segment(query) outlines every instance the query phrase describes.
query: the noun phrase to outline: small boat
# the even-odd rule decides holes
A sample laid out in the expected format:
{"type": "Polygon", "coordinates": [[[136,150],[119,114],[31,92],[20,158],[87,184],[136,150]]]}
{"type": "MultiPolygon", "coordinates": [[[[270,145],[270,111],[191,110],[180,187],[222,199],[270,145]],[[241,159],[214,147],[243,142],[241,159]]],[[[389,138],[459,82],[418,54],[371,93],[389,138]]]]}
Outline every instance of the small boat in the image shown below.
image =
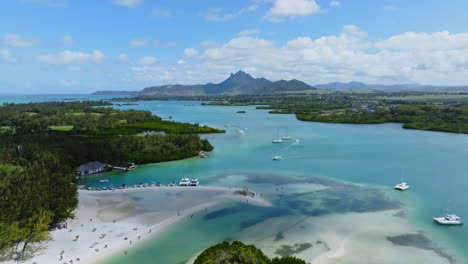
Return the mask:
{"type": "Polygon", "coordinates": [[[285,140],[290,140],[293,139],[289,136],[283,136],[282,139],[285,140]]]}
{"type": "Polygon", "coordinates": [[[446,216],[440,217],[434,217],[433,220],[437,223],[441,225],[459,225],[463,224],[461,217],[458,216],[453,214],[447,214],[446,216]]]}
{"type": "Polygon", "coordinates": [[[159,182],[155,185],[159,187],[161,186],[161,183],[159,182]]]}
{"type": "Polygon", "coordinates": [[[395,185],[394,189],[402,191],[404,191],[410,188],[410,187],[406,182],[402,182],[399,184],[395,185]]]}
{"type": "Polygon", "coordinates": [[[190,186],[198,186],[199,184],[199,180],[197,179],[191,179],[190,182],[190,186]]]}
{"type": "Polygon", "coordinates": [[[180,182],[179,181],[179,186],[189,186],[190,184],[190,179],[188,178],[182,178],[180,182]]]}
{"type": "Polygon", "coordinates": [[[105,183],[110,181],[107,179],[102,179],[104,180],[99,180],[100,183],[105,183]]]}
{"type": "Polygon", "coordinates": [[[272,140],[272,143],[283,143],[283,140],[280,138],[272,140]]]}
{"type": "Polygon", "coordinates": [[[174,181],[173,183],[172,181],[169,185],[172,187],[175,185],[174,181]]]}
{"type": "Polygon", "coordinates": [[[102,190],[108,190],[108,188],[106,187],[102,187],[102,190]]]}
{"type": "Polygon", "coordinates": [[[206,158],[209,156],[202,151],[199,153],[199,157],[202,158],[206,158]]]}
{"type": "Polygon", "coordinates": [[[294,141],[297,143],[301,142],[297,139],[297,140],[294,141]]]}
{"type": "Polygon", "coordinates": [[[277,156],[273,157],[273,160],[282,160],[283,159],[282,156],[277,156]]]}

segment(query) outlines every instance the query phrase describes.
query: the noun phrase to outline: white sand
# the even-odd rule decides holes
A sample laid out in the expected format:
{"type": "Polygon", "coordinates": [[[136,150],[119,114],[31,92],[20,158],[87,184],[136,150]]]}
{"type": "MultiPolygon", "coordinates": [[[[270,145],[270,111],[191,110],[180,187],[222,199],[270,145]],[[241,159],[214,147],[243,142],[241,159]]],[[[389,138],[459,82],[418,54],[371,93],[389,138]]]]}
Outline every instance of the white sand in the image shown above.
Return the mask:
{"type": "Polygon", "coordinates": [[[34,257],[24,263],[48,264],[53,263],[69,263],[72,259],[74,263],[95,263],[112,254],[122,254],[134,245],[153,236],[184,219],[191,217],[191,215],[210,207],[229,201],[247,202],[259,206],[272,206],[269,202],[259,197],[249,197],[234,194],[235,189],[197,186],[199,187],[151,187],[110,191],[79,191],[79,205],[75,213],[75,219],[69,220],[67,229],[55,230],[51,232],[52,241],[47,242],[44,249],[36,253],[34,257]],[[78,239],[74,239],[76,235],[80,235],[78,239]]]}

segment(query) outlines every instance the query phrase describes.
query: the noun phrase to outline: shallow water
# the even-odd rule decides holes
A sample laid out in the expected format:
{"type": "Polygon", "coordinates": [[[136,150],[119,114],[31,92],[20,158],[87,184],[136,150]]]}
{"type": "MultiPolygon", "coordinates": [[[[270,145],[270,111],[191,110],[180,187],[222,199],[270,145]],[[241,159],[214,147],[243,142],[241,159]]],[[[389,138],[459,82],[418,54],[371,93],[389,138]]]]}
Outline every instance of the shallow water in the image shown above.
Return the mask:
{"type": "MultiPolygon", "coordinates": [[[[400,124],[366,125],[328,124],[298,121],[293,115],[273,115],[251,106],[241,107],[200,106],[199,102],[138,102],[138,105],[124,106],[117,108],[149,110],[164,118],[171,117],[178,121],[197,123],[223,128],[224,124],[230,124],[226,134],[206,135],[217,149],[206,159],[194,158],[182,161],[141,166],[133,172],[113,172],[84,178],[81,183],[98,185],[97,180],[107,178],[114,184],[160,181],[164,184],[184,177],[198,177],[203,185],[247,187],[256,191],[274,202],[274,208],[260,208],[241,203],[237,203],[196,217],[152,240],[131,250],[128,255],[139,263],[154,263],[155,259],[160,263],[184,263],[208,246],[224,240],[241,239],[248,242],[256,242],[271,255],[280,253],[301,251],[296,254],[312,259],[330,249],[316,242],[321,239],[335,250],[341,238],[353,236],[361,244],[381,253],[382,258],[372,258],[372,253],[356,247],[341,263],[356,263],[365,259],[367,263],[398,263],[390,254],[401,252],[412,254],[414,261],[438,261],[437,249],[455,258],[452,262],[463,263],[468,262],[463,245],[468,245],[468,230],[463,227],[444,227],[433,224],[430,218],[444,213],[447,208],[463,217],[468,218],[468,201],[465,190],[468,186],[468,135],[408,130],[402,129],[400,124]],[[423,249],[410,243],[399,245],[393,243],[386,237],[397,237],[397,241],[405,240],[426,241],[420,237],[407,234],[423,234],[431,241],[437,241],[434,246],[437,250],[423,249]],[[316,227],[314,221],[328,226],[324,231],[311,230],[299,232],[293,228],[283,230],[285,223],[304,221],[304,226],[316,227]],[[413,187],[408,191],[403,193],[393,191],[391,187],[403,179],[413,187]],[[287,134],[301,142],[287,141],[281,144],[272,144],[271,139],[287,134]],[[280,231],[288,240],[288,244],[282,245],[274,241],[280,231]],[[282,161],[273,161],[272,156],[283,155],[282,161]],[[354,229],[363,229],[364,234],[353,234],[354,229]],[[235,131],[240,128],[246,130],[243,136],[235,131]],[[309,241],[305,241],[300,234],[308,234],[309,241]],[[237,110],[246,110],[247,114],[236,114],[237,110]],[[339,233],[345,222],[351,224],[339,233]],[[378,221],[385,221],[386,225],[379,225],[378,221]],[[266,223],[273,228],[265,229],[266,223]],[[356,219],[362,222],[354,223],[356,219]]],[[[107,263],[129,263],[127,258],[116,257],[108,259],[107,263]]]]}

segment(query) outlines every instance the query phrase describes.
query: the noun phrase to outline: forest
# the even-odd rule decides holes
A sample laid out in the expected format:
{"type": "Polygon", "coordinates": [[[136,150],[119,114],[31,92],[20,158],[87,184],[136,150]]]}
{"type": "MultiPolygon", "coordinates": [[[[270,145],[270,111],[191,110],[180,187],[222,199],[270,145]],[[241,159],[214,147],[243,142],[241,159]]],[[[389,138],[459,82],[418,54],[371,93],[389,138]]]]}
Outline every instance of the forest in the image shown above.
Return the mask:
{"type": "Polygon", "coordinates": [[[48,103],[6,104],[0,107],[0,256],[19,260],[27,258],[29,253],[34,251],[35,242],[49,239],[49,230],[69,218],[73,217],[73,212],[78,203],[76,179],[74,173],[75,168],[81,164],[97,160],[108,164],[117,165],[133,162],[140,164],[182,159],[195,156],[201,151],[212,151],[213,147],[207,139],[201,139],[198,133],[221,133],[225,131],[195,124],[181,123],[163,120],[147,111],[123,111],[110,108],[110,103],[100,102],[46,102],[48,103]],[[148,131],[152,133],[139,134],[148,131]]]}
{"type": "Polygon", "coordinates": [[[246,245],[238,240],[231,243],[223,242],[211,247],[202,252],[195,260],[193,264],[307,264],[304,260],[291,256],[285,256],[280,258],[276,257],[271,259],[267,256],[259,249],[253,245],[246,245]]]}

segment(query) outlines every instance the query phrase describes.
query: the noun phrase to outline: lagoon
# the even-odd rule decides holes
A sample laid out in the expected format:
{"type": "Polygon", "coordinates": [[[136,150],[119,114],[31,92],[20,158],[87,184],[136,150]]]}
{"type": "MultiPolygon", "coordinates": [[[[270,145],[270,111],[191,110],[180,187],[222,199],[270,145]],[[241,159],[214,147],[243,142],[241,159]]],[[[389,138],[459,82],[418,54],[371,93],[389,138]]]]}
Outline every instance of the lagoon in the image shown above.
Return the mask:
{"type": "MultiPolygon", "coordinates": [[[[234,187],[246,187],[260,193],[275,204],[273,208],[259,208],[246,204],[235,203],[212,209],[132,249],[128,257],[139,263],[176,263],[185,263],[207,247],[221,241],[238,239],[259,245],[269,256],[295,254],[313,263],[360,263],[400,263],[402,253],[408,262],[425,263],[466,263],[468,259],[463,245],[468,244],[468,231],[464,226],[448,227],[435,225],[431,218],[450,211],[468,219],[468,201],[465,196],[468,185],[468,135],[410,130],[402,129],[400,124],[367,125],[329,124],[297,121],[294,115],[273,115],[252,106],[244,107],[201,106],[199,102],[163,101],[146,101],[116,108],[148,110],[164,118],[222,128],[229,123],[226,134],[206,135],[216,148],[207,159],[194,158],[175,162],[145,165],[130,173],[116,172],[87,177],[81,183],[97,185],[99,179],[110,179],[114,184],[159,181],[166,183],[185,177],[198,177],[203,185],[234,187]],[[391,188],[403,179],[413,187],[407,192],[396,192],[391,188]],[[287,141],[281,144],[272,144],[271,139],[287,134],[301,142],[287,141]],[[272,156],[283,155],[282,161],[273,161],[272,156]],[[246,134],[238,134],[237,129],[244,129],[246,134]],[[245,114],[235,113],[244,110],[245,114]]],[[[104,263],[128,263],[128,258],[115,256],[104,263]]]]}

